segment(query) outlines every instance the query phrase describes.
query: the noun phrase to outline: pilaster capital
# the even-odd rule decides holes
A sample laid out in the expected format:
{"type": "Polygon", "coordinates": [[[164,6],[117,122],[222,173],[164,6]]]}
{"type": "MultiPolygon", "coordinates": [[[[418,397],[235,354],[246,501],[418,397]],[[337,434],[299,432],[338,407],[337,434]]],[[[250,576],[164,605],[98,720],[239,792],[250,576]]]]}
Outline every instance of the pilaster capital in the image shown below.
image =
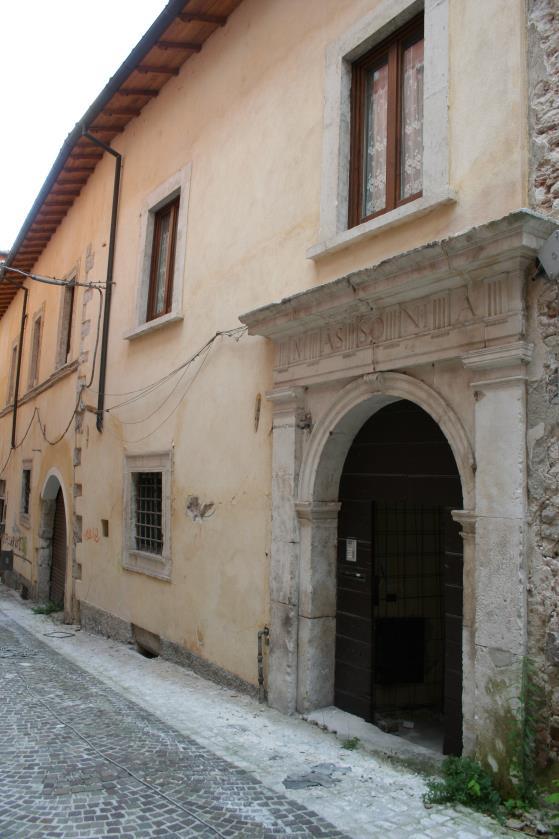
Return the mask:
{"type": "Polygon", "coordinates": [[[306,502],[300,501],[295,503],[295,510],[300,522],[329,522],[336,523],[341,504],[340,502],[306,502]]]}
{"type": "Polygon", "coordinates": [[[504,345],[488,347],[470,352],[461,357],[465,368],[484,375],[483,379],[471,383],[471,388],[482,389],[502,385],[509,385],[515,382],[522,382],[526,380],[526,366],[531,360],[533,352],[533,344],[525,341],[516,341],[504,345]]]}
{"type": "Polygon", "coordinates": [[[464,540],[470,539],[474,538],[476,529],[477,515],[474,511],[460,510],[452,510],[451,513],[452,518],[461,526],[461,532],[460,534],[464,540]]]}
{"type": "Polygon", "coordinates": [[[285,414],[294,414],[303,409],[305,404],[305,387],[293,386],[295,387],[279,387],[266,393],[266,398],[272,403],[274,416],[285,414]]]}

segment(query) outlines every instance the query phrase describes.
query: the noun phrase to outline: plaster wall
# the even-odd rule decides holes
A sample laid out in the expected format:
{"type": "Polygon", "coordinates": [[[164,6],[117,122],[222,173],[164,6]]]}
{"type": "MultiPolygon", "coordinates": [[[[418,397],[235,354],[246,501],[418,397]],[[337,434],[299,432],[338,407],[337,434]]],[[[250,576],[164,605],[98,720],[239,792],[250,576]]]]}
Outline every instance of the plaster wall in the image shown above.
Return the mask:
{"type": "MultiPolygon", "coordinates": [[[[216,331],[238,326],[238,314],[376,263],[392,255],[502,216],[525,203],[524,169],[527,152],[520,95],[524,79],[522,3],[518,0],[450,3],[449,132],[450,183],[457,201],[315,262],[304,256],[318,240],[327,47],[379,4],[370,0],[287,0],[277,3],[247,0],[113,143],[124,158],[118,225],[107,381],[108,409],[194,355],[216,331]],[[137,294],[143,248],[141,212],[147,196],[186,165],[192,165],[185,245],[182,310],[176,322],[128,341],[123,336],[137,325],[137,294]],[[494,50],[494,31],[507,41],[508,50],[494,50]]],[[[256,681],[256,633],[269,619],[269,571],[272,456],[271,447],[272,407],[263,399],[257,428],[255,422],[256,400],[272,387],[273,348],[263,338],[245,336],[238,341],[224,337],[216,342],[207,358],[141,400],[108,411],[102,437],[96,431],[94,413],[80,410],[73,445],[67,436],[55,460],[75,490],[73,528],[76,535],[76,598],[179,644],[252,683],[256,681]],[[124,455],[154,452],[173,452],[172,533],[172,570],[170,583],[122,569],[124,455]],[[213,506],[211,516],[195,521],[186,508],[192,498],[213,506]],[[108,536],[103,536],[101,519],[108,521],[108,536]]],[[[102,282],[105,273],[113,165],[105,156],[39,260],[35,271],[61,276],[80,260],[82,274],[102,282]]],[[[443,364],[423,368],[422,375],[444,391],[467,427],[475,408],[462,397],[461,373],[443,364]]],[[[97,307],[95,294],[80,295],[82,325],[79,378],[88,375],[97,307]]],[[[73,408],[75,379],[54,399],[47,393],[49,425],[58,430],[73,408]]],[[[17,333],[17,302],[2,321],[2,340],[17,333]]],[[[47,323],[53,323],[57,290],[48,293],[47,323]]],[[[96,380],[83,403],[96,406],[96,380]]],[[[53,457],[40,452],[42,475],[53,457]]],[[[55,357],[50,336],[47,357],[55,357]]]]}

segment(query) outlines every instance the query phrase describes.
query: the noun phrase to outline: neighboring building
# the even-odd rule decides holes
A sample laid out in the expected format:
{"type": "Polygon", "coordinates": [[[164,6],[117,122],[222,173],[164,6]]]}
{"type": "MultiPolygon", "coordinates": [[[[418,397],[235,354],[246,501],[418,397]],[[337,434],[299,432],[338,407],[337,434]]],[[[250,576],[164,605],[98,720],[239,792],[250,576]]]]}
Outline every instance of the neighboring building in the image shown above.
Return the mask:
{"type": "Polygon", "coordinates": [[[0,287],[1,427],[0,467],[5,529],[2,545],[6,580],[39,599],[63,600],[68,618],[188,663],[216,679],[253,690],[257,684],[257,635],[270,626],[266,679],[269,703],[287,713],[335,705],[369,719],[413,717],[418,731],[438,721],[445,752],[477,753],[495,767],[506,765],[507,725],[519,694],[523,664],[529,657],[545,690],[549,721],[544,736],[551,756],[559,746],[559,616],[557,609],[559,506],[557,283],[538,270],[537,252],[557,227],[559,210],[556,48],[559,16],[551,0],[524,0],[280,0],[172,0],[68,138],[6,261],[13,269],[80,282],[60,288],[27,279],[21,294],[16,272],[0,287]],[[21,365],[18,339],[23,306],[26,316],[21,365]],[[112,297],[87,283],[104,283],[113,276],[112,297]]]}

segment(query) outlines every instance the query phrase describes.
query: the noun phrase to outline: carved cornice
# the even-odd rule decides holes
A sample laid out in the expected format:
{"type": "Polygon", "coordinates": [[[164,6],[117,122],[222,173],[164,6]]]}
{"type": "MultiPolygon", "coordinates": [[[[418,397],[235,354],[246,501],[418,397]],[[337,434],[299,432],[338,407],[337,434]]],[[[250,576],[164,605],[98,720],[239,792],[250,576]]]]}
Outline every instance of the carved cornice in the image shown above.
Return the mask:
{"type": "MultiPolygon", "coordinates": [[[[366,333],[374,340],[397,338],[399,316],[417,331],[443,329],[456,321],[464,324],[473,318],[498,316],[502,302],[499,288],[492,289],[493,294],[482,287],[484,281],[522,272],[536,256],[539,248],[558,225],[552,219],[528,210],[518,210],[501,219],[473,228],[464,233],[399,254],[330,282],[244,314],[239,319],[249,327],[249,333],[261,335],[279,341],[314,330],[333,329],[339,323],[365,316],[371,319],[366,333]],[[417,304],[438,295],[443,298],[431,312],[417,304]],[[463,303],[448,300],[448,292],[463,287],[463,303]],[[387,318],[373,325],[381,309],[387,318]],[[412,310],[405,304],[415,301],[412,310]],[[447,311],[449,304],[456,311],[447,311]]],[[[326,334],[324,338],[327,344],[330,339],[326,334]]]]}
{"type": "Polygon", "coordinates": [[[476,350],[468,353],[462,357],[463,364],[467,369],[478,370],[484,370],[515,366],[522,364],[528,364],[531,360],[533,352],[533,345],[525,341],[517,341],[508,344],[476,350]]]}

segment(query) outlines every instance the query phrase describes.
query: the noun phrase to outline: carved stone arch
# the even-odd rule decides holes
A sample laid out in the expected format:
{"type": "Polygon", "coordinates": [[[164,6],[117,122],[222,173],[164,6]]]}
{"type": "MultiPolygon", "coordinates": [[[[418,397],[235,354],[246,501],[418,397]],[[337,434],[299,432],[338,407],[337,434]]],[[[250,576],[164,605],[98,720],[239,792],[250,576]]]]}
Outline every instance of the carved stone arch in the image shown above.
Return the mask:
{"type": "Polygon", "coordinates": [[[52,467],[45,478],[40,495],[41,500],[39,529],[38,533],[37,572],[37,596],[39,600],[47,601],[49,597],[54,519],[57,495],[59,490],[62,492],[66,522],[66,535],[73,533],[70,517],[70,508],[62,474],[56,467],[52,467]]]}
{"type": "Polygon", "coordinates": [[[366,375],[344,387],[314,428],[302,462],[298,488],[299,505],[337,501],[339,481],[345,459],[355,436],[366,420],[383,407],[399,399],[409,400],[425,410],[440,427],[452,450],[462,483],[463,501],[465,510],[473,510],[475,503],[475,488],[474,484],[475,462],[473,450],[463,425],[455,412],[437,392],[421,381],[405,374],[388,372],[366,375]]]}

